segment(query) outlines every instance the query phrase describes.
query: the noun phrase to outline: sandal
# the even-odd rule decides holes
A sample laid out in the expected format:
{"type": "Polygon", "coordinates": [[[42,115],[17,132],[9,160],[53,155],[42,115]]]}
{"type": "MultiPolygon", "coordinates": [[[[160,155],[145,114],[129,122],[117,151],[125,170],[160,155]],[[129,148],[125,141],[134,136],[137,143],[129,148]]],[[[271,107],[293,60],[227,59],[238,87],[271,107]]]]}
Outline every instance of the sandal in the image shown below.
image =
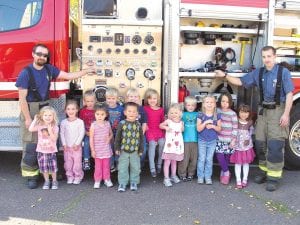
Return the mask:
{"type": "Polygon", "coordinates": [[[242,187],[247,187],[247,181],[243,181],[242,183],[242,187]]]}
{"type": "Polygon", "coordinates": [[[242,189],[243,187],[241,182],[237,182],[236,187],[238,189],[242,189]]]}

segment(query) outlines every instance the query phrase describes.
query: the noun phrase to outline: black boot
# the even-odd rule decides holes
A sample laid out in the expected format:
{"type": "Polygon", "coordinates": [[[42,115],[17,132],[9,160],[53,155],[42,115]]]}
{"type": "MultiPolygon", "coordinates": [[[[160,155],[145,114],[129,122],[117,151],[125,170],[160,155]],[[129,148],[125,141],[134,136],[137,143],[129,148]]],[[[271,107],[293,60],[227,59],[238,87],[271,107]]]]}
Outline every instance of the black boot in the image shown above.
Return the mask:
{"type": "Polygon", "coordinates": [[[260,172],[260,175],[259,173],[256,177],[255,175],[254,181],[255,183],[260,184],[265,183],[267,178],[266,173],[262,172],[260,172]]]}
{"type": "Polygon", "coordinates": [[[267,179],[266,190],[270,192],[277,190],[279,182],[277,181],[279,180],[273,179],[268,179],[270,178],[267,179]]]}
{"type": "Polygon", "coordinates": [[[29,189],[36,189],[38,187],[37,180],[38,179],[28,179],[27,184],[29,189]]]}

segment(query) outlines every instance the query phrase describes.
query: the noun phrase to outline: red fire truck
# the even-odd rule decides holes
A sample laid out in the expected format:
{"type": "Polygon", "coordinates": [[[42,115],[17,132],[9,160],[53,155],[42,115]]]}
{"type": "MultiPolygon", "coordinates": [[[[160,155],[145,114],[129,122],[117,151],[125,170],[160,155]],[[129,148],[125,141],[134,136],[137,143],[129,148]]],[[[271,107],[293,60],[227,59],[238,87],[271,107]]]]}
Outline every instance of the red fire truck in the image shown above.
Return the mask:
{"type": "Polygon", "coordinates": [[[290,0],[159,0],[152,1],[140,0],[127,1],[123,0],[84,0],[70,1],[75,7],[70,7],[69,1],[51,0],[20,0],[12,1],[0,0],[0,145],[0,150],[21,150],[19,139],[18,118],[20,112],[18,104],[18,92],[14,82],[22,68],[32,62],[31,51],[34,43],[44,43],[49,47],[51,55],[50,62],[63,70],[68,70],[76,45],[74,39],[79,40],[81,48],[76,50],[82,68],[92,65],[96,68],[96,73],[75,81],[70,86],[69,82],[56,80],[51,85],[51,103],[57,110],[60,116],[64,116],[63,107],[68,91],[80,96],[83,90],[94,88],[99,101],[103,101],[103,95],[107,86],[115,85],[123,95],[128,87],[137,87],[142,95],[148,87],[156,88],[161,94],[163,103],[166,107],[172,102],[178,101],[188,93],[195,96],[201,105],[201,99],[210,92],[217,97],[221,91],[228,90],[233,96],[235,107],[244,102],[250,105],[254,112],[257,108],[259,92],[255,89],[247,90],[233,86],[221,79],[214,79],[214,69],[221,64],[233,76],[240,77],[255,67],[261,67],[260,48],[265,45],[273,45],[278,49],[277,62],[284,62],[289,66],[295,86],[294,103],[291,115],[290,135],[286,145],[285,159],[287,168],[300,168],[300,51],[300,2],[290,0]],[[79,27],[75,27],[69,12],[78,14],[79,27]]]}

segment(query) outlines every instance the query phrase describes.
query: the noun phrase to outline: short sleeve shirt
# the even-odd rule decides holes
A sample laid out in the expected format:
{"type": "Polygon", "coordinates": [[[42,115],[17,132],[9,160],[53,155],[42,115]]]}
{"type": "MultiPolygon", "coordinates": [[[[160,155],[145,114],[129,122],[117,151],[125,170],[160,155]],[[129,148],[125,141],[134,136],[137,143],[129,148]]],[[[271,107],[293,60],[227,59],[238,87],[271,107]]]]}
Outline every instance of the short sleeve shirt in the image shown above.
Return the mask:
{"type": "MultiPolygon", "coordinates": [[[[271,69],[273,70],[267,71],[265,68],[262,79],[264,97],[263,101],[270,102],[274,101],[275,91],[276,91],[277,75],[278,70],[279,66],[277,64],[271,69]]],[[[294,86],[292,81],[290,72],[285,68],[283,68],[282,75],[282,80],[280,98],[280,102],[285,102],[286,100],[286,94],[293,91],[294,90],[294,86]]],[[[241,77],[241,81],[244,87],[249,88],[253,86],[259,87],[259,70],[261,69],[257,69],[241,77]]]]}
{"type": "MultiPolygon", "coordinates": [[[[32,64],[28,66],[32,69],[32,73],[34,77],[36,84],[37,90],[43,99],[47,96],[49,82],[48,77],[47,70],[45,66],[40,70],[35,69],[32,64]]],[[[28,89],[29,89],[30,84],[29,83],[29,74],[27,70],[23,69],[19,75],[16,82],[15,86],[19,88],[28,89]]],[[[46,64],[49,69],[52,79],[56,79],[61,71],[56,67],[51,65],[52,64],[46,64]]],[[[34,101],[34,98],[31,92],[28,92],[27,101],[30,102],[34,101]]]]}
{"type": "Polygon", "coordinates": [[[197,131],[196,126],[197,122],[198,112],[184,112],[182,118],[182,119],[184,123],[184,129],[183,136],[184,142],[197,142],[197,131]]]}
{"type": "MultiPolygon", "coordinates": [[[[198,138],[204,141],[209,141],[216,140],[218,137],[217,133],[214,129],[210,129],[204,128],[202,131],[198,132],[198,138]]],[[[200,119],[202,123],[207,120],[213,120],[213,124],[216,125],[219,120],[221,120],[221,115],[219,114],[217,114],[217,116],[214,120],[214,115],[210,116],[208,116],[205,114],[201,112],[199,112],[198,117],[200,119]]]]}

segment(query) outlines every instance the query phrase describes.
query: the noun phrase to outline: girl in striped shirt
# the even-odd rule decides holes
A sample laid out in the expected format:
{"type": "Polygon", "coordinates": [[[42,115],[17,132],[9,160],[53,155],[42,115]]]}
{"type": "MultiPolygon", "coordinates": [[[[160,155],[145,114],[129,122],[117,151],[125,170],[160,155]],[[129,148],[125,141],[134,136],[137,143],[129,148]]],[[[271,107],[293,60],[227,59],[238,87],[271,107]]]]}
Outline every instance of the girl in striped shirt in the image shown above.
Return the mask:
{"type": "Polygon", "coordinates": [[[100,188],[101,181],[104,180],[104,184],[108,187],[112,187],[113,185],[110,178],[110,158],[112,155],[112,151],[110,143],[113,136],[112,130],[110,124],[108,120],[109,115],[108,111],[105,107],[101,106],[95,106],[95,117],[96,121],[91,124],[90,131],[90,144],[91,152],[92,156],[95,160],[94,181],[95,179],[94,188],[100,188]]]}
{"type": "Polygon", "coordinates": [[[231,109],[233,101],[230,93],[222,93],[219,98],[218,102],[220,107],[217,111],[221,116],[221,130],[218,134],[218,139],[215,152],[218,161],[221,167],[220,182],[225,185],[229,184],[230,178],[229,163],[231,154],[234,152],[234,148],[236,143],[238,123],[237,114],[231,109]]]}

